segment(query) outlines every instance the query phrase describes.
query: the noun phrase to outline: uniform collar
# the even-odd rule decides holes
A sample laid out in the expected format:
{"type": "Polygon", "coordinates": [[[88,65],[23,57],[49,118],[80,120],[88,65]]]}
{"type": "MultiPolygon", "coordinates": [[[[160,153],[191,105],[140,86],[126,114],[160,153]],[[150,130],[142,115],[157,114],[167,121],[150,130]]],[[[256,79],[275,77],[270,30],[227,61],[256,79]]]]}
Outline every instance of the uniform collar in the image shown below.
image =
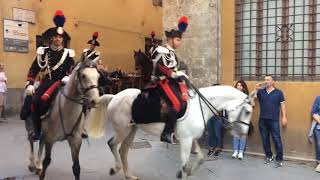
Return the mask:
{"type": "Polygon", "coordinates": [[[174,52],[175,51],[172,47],[167,44],[165,44],[164,47],[168,49],[169,49],[169,50],[174,52]]]}
{"type": "Polygon", "coordinates": [[[63,48],[63,46],[55,46],[52,44],[51,43],[50,48],[51,50],[56,51],[61,51],[63,48]]]}

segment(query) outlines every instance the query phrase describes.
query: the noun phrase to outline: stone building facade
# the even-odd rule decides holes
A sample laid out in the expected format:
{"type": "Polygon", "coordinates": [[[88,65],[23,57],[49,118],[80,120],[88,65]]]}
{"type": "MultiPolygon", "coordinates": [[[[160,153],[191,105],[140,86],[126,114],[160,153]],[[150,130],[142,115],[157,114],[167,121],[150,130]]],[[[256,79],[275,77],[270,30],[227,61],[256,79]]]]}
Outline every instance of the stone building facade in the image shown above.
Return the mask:
{"type": "Polygon", "coordinates": [[[220,67],[220,61],[219,54],[220,50],[219,46],[220,36],[220,15],[219,8],[220,0],[165,0],[162,2],[163,12],[163,26],[164,30],[169,30],[177,27],[178,21],[179,18],[184,15],[188,17],[190,21],[188,28],[183,37],[183,43],[182,48],[177,51],[178,57],[188,65],[189,75],[193,83],[199,87],[208,86],[220,82],[220,75],[219,71],[220,67]]]}

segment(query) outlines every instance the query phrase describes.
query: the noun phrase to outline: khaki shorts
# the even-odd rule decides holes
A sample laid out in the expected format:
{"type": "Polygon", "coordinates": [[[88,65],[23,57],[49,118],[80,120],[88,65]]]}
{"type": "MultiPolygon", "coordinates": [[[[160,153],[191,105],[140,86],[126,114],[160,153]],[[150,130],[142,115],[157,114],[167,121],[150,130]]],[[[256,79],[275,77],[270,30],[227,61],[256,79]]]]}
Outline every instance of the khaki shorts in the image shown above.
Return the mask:
{"type": "Polygon", "coordinates": [[[6,101],[6,94],[4,93],[0,93],[0,106],[4,106],[6,101]]]}

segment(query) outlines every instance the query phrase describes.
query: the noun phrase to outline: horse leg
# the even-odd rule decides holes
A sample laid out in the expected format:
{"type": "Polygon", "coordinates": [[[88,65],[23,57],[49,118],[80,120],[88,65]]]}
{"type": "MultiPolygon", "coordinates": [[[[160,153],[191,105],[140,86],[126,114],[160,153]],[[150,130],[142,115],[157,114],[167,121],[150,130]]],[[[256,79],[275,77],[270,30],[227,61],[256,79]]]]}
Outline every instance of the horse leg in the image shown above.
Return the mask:
{"type": "Polygon", "coordinates": [[[119,147],[122,140],[122,138],[117,134],[110,139],[109,138],[108,145],[115,159],[115,166],[111,168],[110,167],[109,175],[114,175],[119,172],[122,168],[121,160],[119,152],[119,147]]]}
{"type": "Polygon", "coordinates": [[[192,146],[192,142],[193,142],[192,138],[188,138],[184,139],[180,139],[180,153],[182,164],[182,168],[179,172],[178,170],[177,177],[179,179],[186,180],[188,175],[191,175],[191,169],[187,167],[187,163],[188,163],[192,146]]]}
{"type": "Polygon", "coordinates": [[[29,163],[28,168],[30,172],[34,172],[36,168],[36,164],[35,166],[36,162],[35,163],[36,159],[36,158],[34,154],[34,145],[32,140],[28,140],[30,144],[30,156],[29,161],[30,159],[30,165],[29,163]]]}
{"type": "Polygon", "coordinates": [[[190,175],[199,168],[202,163],[203,165],[204,160],[204,156],[202,152],[199,144],[197,140],[193,140],[194,149],[194,153],[195,151],[197,155],[196,156],[196,160],[192,166],[191,170],[190,175]]]}
{"type": "Polygon", "coordinates": [[[29,156],[30,164],[29,163],[28,168],[30,172],[34,172],[36,169],[36,160],[37,160],[35,155],[34,152],[34,145],[33,141],[30,136],[30,135],[34,130],[33,131],[33,126],[32,119],[30,117],[25,120],[25,126],[28,136],[28,138],[27,138],[29,142],[30,146],[30,158],[29,156]]]}
{"type": "Polygon", "coordinates": [[[46,171],[51,161],[51,153],[53,144],[51,143],[45,143],[45,157],[42,163],[43,167],[43,169],[40,176],[39,175],[39,180],[44,180],[46,171]]]}
{"type": "Polygon", "coordinates": [[[126,179],[133,180],[138,180],[139,178],[133,175],[132,174],[129,169],[128,164],[127,158],[129,149],[134,139],[137,129],[136,127],[133,127],[130,132],[128,136],[125,139],[121,145],[120,150],[119,150],[122,163],[123,167],[123,169],[126,179]]]}
{"type": "Polygon", "coordinates": [[[44,141],[42,137],[39,142],[38,152],[37,157],[35,160],[35,166],[36,166],[35,170],[35,174],[40,175],[42,171],[43,168],[41,158],[42,160],[42,154],[44,146],[44,141]]]}
{"type": "Polygon", "coordinates": [[[72,165],[73,172],[75,179],[76,180],[80,180],[80,169],[81,171],[79,160],[79,154],[82,142],[82,139],[80,138],[71,138],[67,140],[71,149],[71,153],[73,162],[73,167],[72,165]]]}

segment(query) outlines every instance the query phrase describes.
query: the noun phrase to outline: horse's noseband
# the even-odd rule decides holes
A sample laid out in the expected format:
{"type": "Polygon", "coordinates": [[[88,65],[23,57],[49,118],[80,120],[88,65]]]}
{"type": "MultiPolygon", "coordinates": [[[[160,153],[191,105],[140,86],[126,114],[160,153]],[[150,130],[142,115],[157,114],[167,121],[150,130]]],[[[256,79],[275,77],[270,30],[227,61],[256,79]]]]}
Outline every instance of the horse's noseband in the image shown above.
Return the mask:
{"type": "MultiPolygon", "coordinates": [[[[237,123],[245,125],[250,126],[250,124],[245,122],[241,121],[241,117],[244,112],[244,106],[242,106],[240,112],[237,117],[237,119],[233,122],[231,122],[227,119],[224,120],[228,122],[226,124],[230,125],[234,123],[237,123]]],[[[245,101],[244,101],[238,105],[237,108],[233,109],[235,110],[230,110],[232,111],[236,110],[238,108],[242,105],[249,102],[245,101]]]]}
{"type": "Polygon", "coordinates": [[[83,90],[83,94],[85,94],[89,91],[96,88],[98,89],[98,86],[96,85],[92,85],[84,89],[83,90]]]}
{"type": "MultiPolygon", "coordinates": [[[[241,109],[241,111],[238,116],[235,122],[233,123],[239,123],[245,125],[250,126],[250,124],[242,121],[240,119],[242,115],[244,112],[244,105],[241,109]]],[[[241,104],[247,103],[245,102],[241,104]]]]}

